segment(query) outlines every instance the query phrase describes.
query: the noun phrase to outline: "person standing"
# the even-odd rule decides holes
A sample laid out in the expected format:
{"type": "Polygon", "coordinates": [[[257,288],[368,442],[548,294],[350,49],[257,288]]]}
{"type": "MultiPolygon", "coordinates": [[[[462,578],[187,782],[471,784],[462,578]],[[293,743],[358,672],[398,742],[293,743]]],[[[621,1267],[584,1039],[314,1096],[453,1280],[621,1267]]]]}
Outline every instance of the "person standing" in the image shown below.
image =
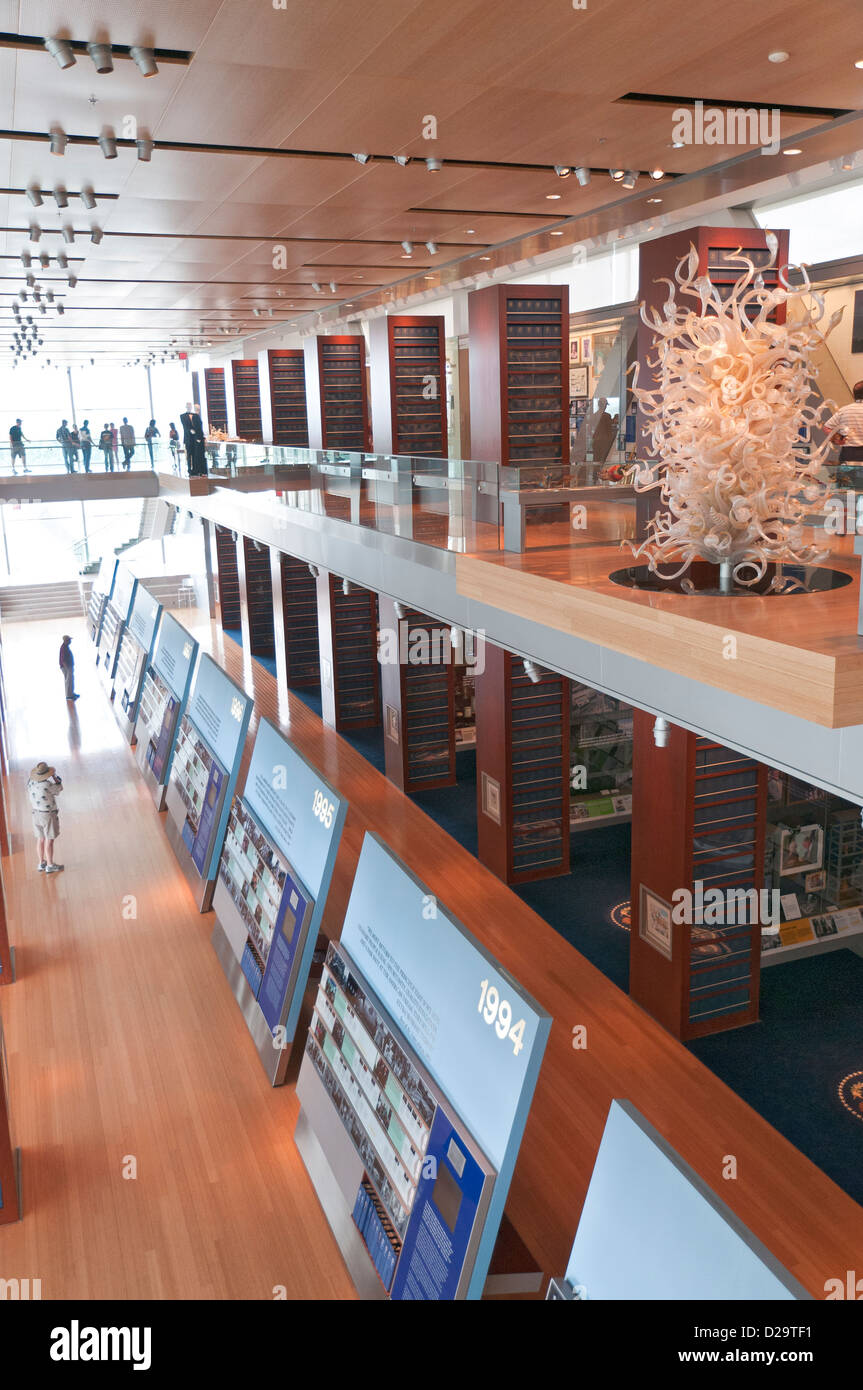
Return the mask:
{"type": "Polygon", "coordinates": [[[61,445],[64,463],[67,473],[73,472],[71,448],[70,445],[70,433],[67,420],[63,419],[61,425],[56,432],[56,439],[61,445]]]}
{"type": "Polygon", "coordinates": [[[112,452],[113,466],[112,471],[119,466],[119,436],[114,422],[110,422],[110,427],[112,439],[112,452]]]}
{"type": "Polygon", "coordinates": [[[60,833],[59,820],[56,798],[64,788],[56,769],[41,760],[30,772],[27,787],[39,856],[38,871],[50,874],[61,872],[64,866],[54,862],[54,842],[60,833]]]}
{"type": "Polygon", "coordinates": [[[190,401],[180,419],[184,434],[184,442],[187,458],[187,470],[189,476],[207,476],[207,469],[203,426],[197,408],[190,401]]]}
{"type": "Polygon", "coordinates": [[[30,471],[26,463],[26,451],[24,447],[25,442],[29,442],[23,434],[22,422],[19,417],[14,425],[10,427],[9,434],[10,441],[11,463],[13,474],[17,471],[15,467],[15,459],[20,457],[22,464],[22,471],[26,473],[30,471]]]}
{"type": "Polygon", "coordinates": [[[151,469],[154,469],[154,440],[160,436],[160,432],[157,427],[154,419],[151,419],[145,431],[145,438],[149,454],[151,469]]]}
{"type": "Polygon", "coordinates": [[[80,445],[80,437],[77,429],[74,424],[72,428],[69,432],[69,443],[70,457],[72,465],[71,471],[77,471],[78,453],[80,445]]]}
{"type": "Polygon", "coordinates": [[[90,462],[93,443],[92,436],[89,426],[89,421],[85,419],[79,433],[80,443],[82,451],[84,472],[89,474],[90,470],[90,462]]]}
{"type": "Polygon", "coordinates": [[[123,416],[123,421],[119,432],[120,442],[124,453],[123,466],[124,470],[129,471],[131,460],[134,454],[135,446],[135,436],[133,427],[130,425],[127,418],[123,416]]]}
{"type": "Polygon", "coordinates": [[[840,444],[837,473],[837,485],[850,487],[857,491],[863,491],[863,380],[853,386],[853,402],[840,408],[826,422],[825,429],[831,432],[831,443],[840,444]]]}
{"type": "Polygon", "coordinates": [[[180,437],[174,422],[170,422],[169,431],[169,446],[172,457],[174,471],[179,473],[179,462],[178,457],[180,437]]]}
{"type": "Polygon", "coordinates": [[[64,676],[66,698],[68,702],[76,701],[79,697],[74,690],[74,658],[71,652],[72,637],[64,634],[59,654],[59,664],[64,676]]]}
{"type": "Polygon", "coordinates": [[[99,446],[102,450],[103,454],[105,471],[113,471],[113,440],[112,431],[106,422],[99,438],[99,446]]]}

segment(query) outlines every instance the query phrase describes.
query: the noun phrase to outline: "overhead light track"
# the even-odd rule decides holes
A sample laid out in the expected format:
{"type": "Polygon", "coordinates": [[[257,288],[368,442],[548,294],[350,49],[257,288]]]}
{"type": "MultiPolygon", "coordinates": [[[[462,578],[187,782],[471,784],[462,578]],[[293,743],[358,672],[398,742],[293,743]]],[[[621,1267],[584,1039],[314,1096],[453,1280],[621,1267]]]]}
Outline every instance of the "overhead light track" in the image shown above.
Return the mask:
{"type": "MultiPolygon", "coordinates": [[[[0,32],[0,48],[14,49],[51,55],[46,42],[57,42],[77,56],[91,57],[91,44],[87,41],[58,36],[49,40],[42,36],[25,35],[8,32],[0,32]]],[[[195,55],[192,51],[152,47],[151,51],[157,63],[172,64],[188,66],[195,55]]],[[[136,62],[135,50],[140,52],[142,46],[120,44],[105,42],[96,46],[110,50],[111,57],[136,62]]]]}

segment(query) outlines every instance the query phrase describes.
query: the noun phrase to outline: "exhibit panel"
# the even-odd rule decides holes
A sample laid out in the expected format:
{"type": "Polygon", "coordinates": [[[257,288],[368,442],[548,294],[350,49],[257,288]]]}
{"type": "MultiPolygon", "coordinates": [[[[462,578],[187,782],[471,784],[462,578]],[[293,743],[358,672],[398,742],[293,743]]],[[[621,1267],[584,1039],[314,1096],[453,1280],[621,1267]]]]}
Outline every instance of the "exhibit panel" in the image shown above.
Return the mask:
{"type": "Polygon", "coordinates": [[[262,1063],[273,1085],[283,1083],[348,805],[267,720],[260,721],[243,792],[232,799],[213,900],[216,922],[211,940],[245,1018],[262,1063]]]}
{"type": "Polygon", "coordinates": [[[206,653],[200,655],[186,710],[181,717],[165,800],[168,813],[165,830],[202,912],[210,908],[218,865],[218,852],[222,842],[252,708],[252,700],[232,682],[206,653]]]}
{"type": "Polygon", "coordinates": [[[136,588],[129,619],[120,641],[115,678],[114,714],[121,729],[130,742],[134,741],[135,726],[143,684],[163,606],[139,583],[136,588]]]}
{"type": "Polygon", "coordinates": [[[131,612],[137,586],[137,580],[128,568],[121,564],[117,568],[111,595],[104,609],[96,659],[101,680],[110,698],[114,699],[114,681],[119,653],[126,625],[131,612]]]}
{"type": "Polygon", "coordinates": [[[302,1109],[296,1132],[297,1143],[358,1290],[365,1297],[432,1300],[481,1297],[503,1212],[506,1196],[552,1020],[374,835],[366,834],[339,942],[330,943],[297,1086],[302,1109]]]}
{"type": "Polygon", "coordinates": [[[567,1296],[587,1300],[810,1300],[810,1295],[629,1102],[615,1099],[610,1107],[566,1273],[567,1296]]]}
{"type": "Polygon", "coordinates": [[[118,563],[116,556],[112,555],[103,557],[91,588],[88,604],[87,617],[87,626],[90,637],[98,648],[100,639],[104,610],[113,590],[118,563]]]}
{"type": "Polygon", "coordinates": [[[159,810],[164,809],[166,785],[170,772],[179,720],[186,704],[199,645],[170,613],[163,613],[158,627],[152,659],[147,667],[140,698],[135,728],[136,759],[159,810]]]}

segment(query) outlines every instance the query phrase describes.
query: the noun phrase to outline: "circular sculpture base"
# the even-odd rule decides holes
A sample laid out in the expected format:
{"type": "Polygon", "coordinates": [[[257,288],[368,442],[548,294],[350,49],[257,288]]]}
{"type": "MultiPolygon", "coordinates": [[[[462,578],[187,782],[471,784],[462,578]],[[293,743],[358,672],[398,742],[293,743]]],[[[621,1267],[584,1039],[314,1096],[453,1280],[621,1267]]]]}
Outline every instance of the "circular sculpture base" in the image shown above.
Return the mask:
{"type": "Polygon", "coordinates": [[[680,594],[686,596],[716,596],[720,597],[777,596],[826,592],[844,587],[852,582],[852,576],[841,571],[828,568],[790,564],[768,566],[763,577],[753,585],[733,584],[729,590],[720,589],[719,566],[701,561],[692,563],[687,571],[676,578],[664,578],[661,573],[653,573],[647,565],[630,566],[613,572],[609,577],[617,585],[648,592],[680,594]]]}

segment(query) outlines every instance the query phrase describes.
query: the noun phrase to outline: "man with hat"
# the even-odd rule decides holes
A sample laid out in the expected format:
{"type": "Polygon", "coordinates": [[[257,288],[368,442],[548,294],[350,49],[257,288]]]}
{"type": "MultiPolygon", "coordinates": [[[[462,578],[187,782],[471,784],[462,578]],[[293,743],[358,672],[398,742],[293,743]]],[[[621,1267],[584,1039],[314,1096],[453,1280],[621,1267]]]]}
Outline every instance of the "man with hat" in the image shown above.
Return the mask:
{"type": "Polygon", "coordinates": [[[64,866],[54,863],[54,841],[60,833],[58,812],[56,798],[63,789],[62,782],[55,769],[41,760],[31,771],[27,786],[39,854],[38,871],[50,874],[61,872],[64,866]]]}
{"type": "Polygon", "coordinates": [[[863,490],[863,380],[853,386],[853,402],[837,410],[826,423],[825,428],[832,432],[831,442],[840,446],[837,475],[837,484],[848,486],[857,491],[863,490]]]}
{"type": "Polygon", "coordinates": [[[66,698],[68,702],[75,701],[80,697],[74,691],[74,660],[70,647],[72,637],[64,634],[59,654],[59,664],[64,676],[66,698]]]}

